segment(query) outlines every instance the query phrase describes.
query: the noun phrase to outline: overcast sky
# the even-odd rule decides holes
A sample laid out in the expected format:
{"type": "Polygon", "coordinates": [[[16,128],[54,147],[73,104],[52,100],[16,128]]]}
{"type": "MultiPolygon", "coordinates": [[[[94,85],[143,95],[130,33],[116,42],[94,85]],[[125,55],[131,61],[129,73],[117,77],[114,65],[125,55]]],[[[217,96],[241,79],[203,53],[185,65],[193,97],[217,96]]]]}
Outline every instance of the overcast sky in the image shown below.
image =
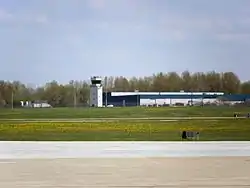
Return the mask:
{"type": "Polygon", "coordinates": [[[53,80],[66,83],[70,80],[87,80],[91,75],[110,76],[146,76],[160,71],[165,72],[174,71],[181,72],[187,70],[192,71],[233,71],[243,80],[250,80],[250,0],[244,0],[0,0],[0,79],[9,80],[19,80],[25,83],[40,84],[53,80]]]}

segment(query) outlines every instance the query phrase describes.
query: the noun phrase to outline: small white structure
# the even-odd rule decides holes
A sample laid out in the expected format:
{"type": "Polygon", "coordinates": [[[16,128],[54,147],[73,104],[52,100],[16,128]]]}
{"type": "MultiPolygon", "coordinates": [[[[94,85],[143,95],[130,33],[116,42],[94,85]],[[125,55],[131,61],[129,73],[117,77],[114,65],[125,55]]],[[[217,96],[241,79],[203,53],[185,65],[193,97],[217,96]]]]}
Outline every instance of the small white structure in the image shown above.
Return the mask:
{"type": "Polygon", "coordinates": [[[90,100],[89,105],[92,107],[103,107],[103,90],[102,81],[101,77],[95,76],[93,77],[91,77],[90,94],[90,100]]]}
{"type": "Polygon", "coordinates": [[[21,105],[21,107],[30,108],[51,108],[52,106],[45,101],[33,101],[35,102],[27,101],[20,101],[21,105]]]}
{"type": "Polygon", "coordinates": [[[32,105],[33,108],[51,108],[52,106],[45,101],[35,101],[32,105]]]}
{"type": "Polygon", "coordinates": [[[32,107],[32,105],[31,101],[20,101],[21,107],[32,107]]]}

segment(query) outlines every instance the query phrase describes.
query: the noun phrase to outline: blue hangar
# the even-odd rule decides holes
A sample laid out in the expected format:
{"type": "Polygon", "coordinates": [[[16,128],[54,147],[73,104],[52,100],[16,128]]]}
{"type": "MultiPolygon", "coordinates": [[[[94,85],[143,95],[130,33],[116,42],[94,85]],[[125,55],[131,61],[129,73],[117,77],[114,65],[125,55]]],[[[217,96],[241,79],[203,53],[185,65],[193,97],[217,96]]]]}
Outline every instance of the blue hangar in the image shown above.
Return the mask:
{"type": "Polygon", "coordinates": [[[238,94],[225,94],[222,92],[108,92],[103,94],[103,104],[111,105],[116,106],[157,106],[168,105],[166,106],[176,105],[180,104],[185,106],[190,105],[194,105],[202,103],[204,104],[209,103],[217,103],[222,97],[229,101],[234,102],[243,102],[250,99],[250,95],[238,94]]]}

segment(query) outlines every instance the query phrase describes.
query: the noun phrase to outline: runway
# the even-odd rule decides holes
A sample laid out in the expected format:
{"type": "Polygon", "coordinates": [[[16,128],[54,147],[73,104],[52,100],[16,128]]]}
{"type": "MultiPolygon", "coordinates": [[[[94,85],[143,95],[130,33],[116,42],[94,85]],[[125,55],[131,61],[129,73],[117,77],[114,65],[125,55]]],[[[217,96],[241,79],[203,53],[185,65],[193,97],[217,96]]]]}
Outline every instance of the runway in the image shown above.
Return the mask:
{"type": "Polygon", "coordinates": [[[50,159],[59,158],[121,158],[128,157],[132,158],[139,157],[179,157],[217,157],[240,156],[250,156],[250,141],[240,142],[215,142],[157,142],[108,142],[42,142],[10,141],[8,142],[0,142],[0,159],[15,159],[52,158],[50,159]]]}
{"type": "Polygon", "coordinates": [[[55,188],[59,187],[68,188],[106,188],[110,187],[115,188],[159,188],[182,187],[188,188],[192,187],[203,188],[245,188],[250,187],[250,142],[0,142],[0,187],[9,188],[55,188]]]}
{"type": "Polygon", "coordinates": [[[223,158],[209,158],[206,157],[202,158],[142,158],[132,159],[134,158],[124,159],[111,158],[103,159],[57,159],[15,160],[15,163],[0,164],[1,175],[0,178],[0,187],[7,188],[84,188],[173,188],[194,188],[246,188],[250,187],[250,158],[239,157],[231,158],[221,157],[223,158]]]}

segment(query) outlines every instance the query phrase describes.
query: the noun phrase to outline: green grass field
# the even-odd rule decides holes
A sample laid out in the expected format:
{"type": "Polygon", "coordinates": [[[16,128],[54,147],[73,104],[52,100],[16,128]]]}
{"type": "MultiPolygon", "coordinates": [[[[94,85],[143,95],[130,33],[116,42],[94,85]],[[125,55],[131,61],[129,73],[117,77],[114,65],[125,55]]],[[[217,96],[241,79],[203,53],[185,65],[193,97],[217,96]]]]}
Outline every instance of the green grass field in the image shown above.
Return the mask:
{"type": "Polygon", "coordinates": [[[128,107],[124,108],[71,108],[62,108],[40,109],[0,109],[0,119],[29,119],[42,118],[46,119],[55,118],[128,118],[136,117],[134,118],[160,117],[232,117],[234,112],[238,112],[244,114],[250,112],[250,107],[158,107],[128,107]]]}
{"type": "Polygon", "coordinates": [[[250,108],[222,107],[166,107],[156,108],[136,107],[128,108],[79,108],[75,109],[65,108],[39,109],[0,109],[0,140],[3,141],[180,141],[180,132],[183,130],[201,131],[200,140],[205,141],[250,141],[250,119],[234,119],[233,113],[238,112],[245,116],[250,110],[250,108]],[[195,117],[229,117],[233,119],[224,119],[190,120],[167,121],[135,119],[133,120],[127,118],[152,118],[154,117],[162,118],[195,117]],[[106,121],[98,122],[95,118],[125,118],[120,120],[106,121]],[[93,118],[92,121],[86,122],[73,122],[79,118],[93,118]],[[64,119],[63,122],[49,122],[49,120],[64,119]],[[29,122],[26,120],[32,120],[35,122],[29,122]],[[37,120],[34,119],[42,119],[45,121],[37,120]],[[16,119],[24,119],[27,121],[21,120],[16,119]]]}
{"type": "Polygon", "coordinates": [[[0,122],[0,140],[29,141],[176,141],[180,140],[180,134],[181,130],[200,131],[200,140],[207,141],[250,141],[250,119],[234,119],[232,120],[194,120],[168,121],[164,122],[158,121],[124,121],[102,122],[77,122],[73,123],[69,122],[60,123],[50,122],[37,122],[33,123],[29,122],[0,122]]]}

